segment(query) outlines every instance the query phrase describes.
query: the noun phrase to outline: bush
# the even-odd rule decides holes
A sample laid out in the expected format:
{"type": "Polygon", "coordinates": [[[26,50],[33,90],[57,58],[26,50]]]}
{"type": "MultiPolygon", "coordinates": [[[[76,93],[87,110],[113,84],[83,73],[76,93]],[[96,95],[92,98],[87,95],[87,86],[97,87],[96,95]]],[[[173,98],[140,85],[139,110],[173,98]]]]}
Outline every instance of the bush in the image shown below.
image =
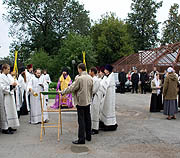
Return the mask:
{"type": "Polygon", "coordinates": [[[49,86],[49,89],[53,89],[56,90],[57,84],[57,82],[51,82],[49,86]]]}

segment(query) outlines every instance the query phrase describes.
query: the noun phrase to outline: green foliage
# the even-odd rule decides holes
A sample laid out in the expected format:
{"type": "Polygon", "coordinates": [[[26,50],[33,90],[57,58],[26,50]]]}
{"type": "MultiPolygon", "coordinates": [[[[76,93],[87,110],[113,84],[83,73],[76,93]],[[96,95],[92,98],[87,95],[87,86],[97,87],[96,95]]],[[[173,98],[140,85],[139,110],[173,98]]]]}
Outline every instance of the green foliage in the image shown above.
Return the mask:
{"type": "Polygon", "coordinates": [[[128,30],[127,24],[124,24],[124,22],[115,17],[112,13],[111,15],[107,15],[103,17],[102,18],[102,19],[91,28],[91,36],[93,40],[93,44],[96,52],[98,56],[97,61],[98,59],[98,65],[102,66],[108,63],[112,63],[119,59],[119,58],[130,54],[133,53],[133,45],[130,34],[129,34],[127,28],[128,30]]]}
{"type": "Polygon", "coordinates": [[[180,42],[180,14],[178,13],[179,5],[175,3],[173,6],[172,5],[169,11],[169,15],[168,20],[167,20],[163,23],[164,25],[163,29],[163,33],[161,41],[162,46],[163,45],[167,44],[172,43],[180,42]]]}
{"type": "Polygon", "coordinates": [[[58,73],[54,70],[57,70],[55,61],[57,61],[53,59],[53,55],[52,57],[47,55],[47,53],[42,49],[38,51],[36,51],[32,54],[30,60],[25,64],[33,64],[33,67],[34,69],[39,68],[43,70],[46,69],[50,75],[50,76],[52,80],[56,79],[55,76],[56,73],[58,73]]]}
{"type": "Polygon", "coordinates": [[[49,86],[50,89],[55,89],[56,91],[57,83],[58,82],[51,82],[49,86]]]}
{"type": "Polygon", "coordinates": [[[61,49],[59,50],[58,55],[54,55],[48,56],[46,52],[42,49],[40,51],[36,51],[31,55],[31,59],[29,60],[27,64],[29,63],[33,64],[34,68],[36,68],[47,69],[48,73],[49,73],[51,78],[53,81],[57,81],[60,75],[63,68],[66,67],[69,69],[70,75],[72,78],[73,70],[72,60],[74,60],[77,62],[74,66],[75,76],[77,73],[77,64],[83,61],[82,59],[83,59],[82,51],[86,51],[86,55],[87,67],[91,68],[90,67],[95,65],[96,63],[96,56],[93,50],[92,40],[91,40],[90,36],[84,36],[79,34],[73,33],[69,33],[65,39],[63,40],[63,44],[61,49]]]}
{"type": "Polygon", "coordinates": [[[13,60],[13,59],[8,56],[7,57],[1,58],[0,59],[0,65],[3,64],[10,64],[8,65],[13,66],[14,61],[13,60]]]}
{"type": "Polygon", "coordinates": [[[144,50],[149,49],[155,47],[157,42],[159,41],[158,36],[159,30],[158,28],[159,24],[156,19],[156,15],[157,11],[162,5],[162,1],[158,3],[155,2],[155,0],[131,0],[133,1],[131,5],[131,13],[128,14],[127,23],[130,24],[129,31],[133,36],[134,42],[136,43],[135,48],[136,51],[140,50],[144,50]]]}
{"type": "Polygon", "coordinates": [[[86,36],[89,32],[90,26],[90,20],[88,16],[88,11],[84,10],[84,6],[79,4],[79,2],[72,0],[52,0],[54,1],[46,0],[32,0],[34,1],[26,0],[3,0],[3,3],[6,4],[8,13],[6,17],[10,23],[13,23],[10,30],[10,34],[14,37],[15,36],[20,40],[12,46],[18,45],[20,50],[18,51],[28,51],[29,55],[33,51],[43,48],[48,55],[56,55],[61,45],[62,38],[64,38],[70,31],[75,32],[86,36]]]}
{"type": "MultiPolygon", "coordinates": [[[[60,63],[66,67],[68,67],[70,70],[71,75],[72,73],[73,66],[72,64],[72,60],[74,60],[76,61],[76,65],[82,62],[83,60],[82,50],[86,52],[86,63],[88,68],[92,67],[90,66],[95,66],[96,62],[96,55],[94,51],[93,50],[93,43],[91,38],[89,37],[91,36],[84,36],[79,34],[73,33],[69,33],[67,37],[63,42],[62,48],[60,49],[58,57],[60,63]]],[[[75,65],[75,70],[77,69],[75,65]]],[[[76,72],[77,74],[77,71],[76,72]]]]}
{"type": "Polygon", "coordinates": [[[49,68],[49,64],[51,60],[51,58],[46,54],[48,53],[46,53],[41,49],[40,51],[34,52],[34,53],[31,57],[31,59],[28,64],[30,63],[34,65],[32,66],[36,69],[37,68],[43,69],[47,68],[48,69],[49,68]]]}
{"type": "MultiPolygon", "coordinates": [[[[48,95],[49,99],[55,99],[56,97],[56,95],[48,95]]],[[[49,89],[49,92],[56,92],[56,88],[55,90],[49,89]]]]}

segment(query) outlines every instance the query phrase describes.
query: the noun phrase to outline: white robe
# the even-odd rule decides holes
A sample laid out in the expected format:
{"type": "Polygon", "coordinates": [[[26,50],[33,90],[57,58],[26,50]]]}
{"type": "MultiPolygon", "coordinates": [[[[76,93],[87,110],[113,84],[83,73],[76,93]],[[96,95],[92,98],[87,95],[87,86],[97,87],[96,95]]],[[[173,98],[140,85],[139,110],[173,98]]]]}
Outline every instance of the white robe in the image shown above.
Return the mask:
{"type": "MultiPolygon", "coordinates": [[[[42,74],[42,78],[43,76],[46,83],[47,84],[46,89],[43,89],[47,92],[48,92],[49,86],[49,85],[51,82],[51,80],[49,74],[43,75],[45,74],[42,74]]],[[[45,96],[46,101],[48,101],[48,95],[45,96]]]]}
{"type": "Polygon", "coordinates": [[[10,89],[11,81],[7,75],[3,74],[1,74],[0,77],[0,111],[1,115],[0,122],[0,128],[4,129],[8,129],[10,127],[17,127],[19,126],[19,122],[18,118],[17,111],[14,98],[14,93],[12,89],[10,92],[10,89]]]}
{"type": "MultiPolygon", "coordinates": [[[[44,77],[42,77],[38,78],[34,76],[30,81],[28,85],[28,91],[31,87],[33,91],[34,92],[38,94],[38,96],[36,97],[32,95],[34,94],[30,93],[30,101],[31,105],[30,114],[30,121],[32,124],[36,124],[37,123],[42,122],[41,104],[40,99],[40,92],[44,91],[44,89],[48,88],[46,87],[47,85],[44,79],[44,77]],[[43,88],[38,84],[43,84],[44,88],[43,88]]],[[[42,95],[42,103],[44,103],[43,106],[44,110],[47,110],[46,102],[44,98],[43,97],[42,95]]],[[[43,113],[44,118],[43,122],[44,121],[48,120],[48,113],[46,112],[43,113]]]]}
{"type": "Polygon", "coordinates": [[[18,83],[18,94],[19,98],[17,102],[17,107],[20,109],[22,106],[24,99],[24,93],[26,93],[27,87],[27,82],[25,83],[24,79],[21,74],[20,76],[19,74],[18,83]]]}
{"type": "Polygon", "coordinates": [[[92,125],[92,129],[98,130],[99,128],[99,117],[100,119],[99,114],[100,99],[101,99],[99,94],[98,93],[99,88],[100,86],[100,82],[99,78],[96,77],[98,76],[94,76],[93,79],[93,98],[91,106],[91,117],[92,125]]]}
{"type": "Polygon", "coordinates": [[[112,125],[114,125],[118,122],[116,122],[115,105],[115,82],[114,73],[112,72],[107,78],[102,86],[102,91],[104,91],[105,95],[105,97],[102,105],[104,105],[100,108],[102,108],[100,115],[100,120],[107,126],[112,125]]]}
{"type": "MultiPolygon", "coordinates": [[[[29,86],[28,85],[31,80],[34,76],[34,74],[30,73],[26,70],[25,69],[26,79],[27,84],[26,82],[27,86],[29,86]]],[[[30,105],[28,96],[30,95],[29,92],[28,87],[27,88],[26,91],[26,98],[27,110],[30,111],[30,106],[32,105],[30,105]]]]}
{"type": "Polygon", "coordinates": [[[15,96],[14,94],[15,102],[15,103],[17,111],[20,111],[21,106],[20,103],[20,93],[19,84],[18,80],[13,77],[9,74],[7,75],[11,82],[11,84],[15,82],[17,83],[17,84],[14,90],[13,90],[16,94],[15,96]]]}

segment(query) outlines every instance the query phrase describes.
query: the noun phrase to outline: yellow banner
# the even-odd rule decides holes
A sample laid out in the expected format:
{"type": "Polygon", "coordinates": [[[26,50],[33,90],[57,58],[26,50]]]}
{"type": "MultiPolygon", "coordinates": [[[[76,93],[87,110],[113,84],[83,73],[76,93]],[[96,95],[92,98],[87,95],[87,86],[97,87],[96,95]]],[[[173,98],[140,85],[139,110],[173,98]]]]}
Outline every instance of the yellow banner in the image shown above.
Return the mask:
{"type": "Polygon", "coordinates": [[[87,68],[85,59],[85,55],[86,55],[85,51],[82,52],[83,56],[83,64],[85,64],[86,68],[86,72],[87,70],[87,68]]]}
{"type": "Polygon", "coordinates": [[[15,51],[15,55],[14,64],[13,72],[16,72],[17,75],[18,73],[17,60],[18,56],[18,51],[15,51]]]}

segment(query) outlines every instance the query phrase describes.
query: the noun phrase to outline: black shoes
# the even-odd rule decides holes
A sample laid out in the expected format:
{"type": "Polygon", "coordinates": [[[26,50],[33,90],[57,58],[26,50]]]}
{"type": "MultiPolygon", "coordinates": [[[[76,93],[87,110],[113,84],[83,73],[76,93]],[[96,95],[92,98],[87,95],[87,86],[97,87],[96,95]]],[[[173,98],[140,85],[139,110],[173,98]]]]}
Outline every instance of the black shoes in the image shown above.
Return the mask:
{"type": "Polygon", "coordinates": [[[10,127],[6,130],[2,129],[2,133],[5,134],[12,134],[17,130],[10,127]]]}
{"type": "Polygon", "coordinates": [[[16,129],[12,129],[14,128],[9,127],[8,130],[13,132],[16,131],[18,130],[16,129]]]}
{"type": "Polygon", "coordinates": [[[2,133],[5,134],[13,134],[13,131],[7,130],[2,130],[2,133]]]}
{"type": "Polygon", "coordinates": [[[98,134],[100,132],[98,130],[92,129],[91,134],[92,135],[98,134]]]}
{"type": "Polygon", "coordinates": [[[90,138],[86,138],[87,141],[91,141],[91,136],[90,138]]]}
{"type": "Polygon", "coordinates": [[[82,141],[76,140],[71,142],[74,144],[85,144],[85,141],[82,141]]]}

